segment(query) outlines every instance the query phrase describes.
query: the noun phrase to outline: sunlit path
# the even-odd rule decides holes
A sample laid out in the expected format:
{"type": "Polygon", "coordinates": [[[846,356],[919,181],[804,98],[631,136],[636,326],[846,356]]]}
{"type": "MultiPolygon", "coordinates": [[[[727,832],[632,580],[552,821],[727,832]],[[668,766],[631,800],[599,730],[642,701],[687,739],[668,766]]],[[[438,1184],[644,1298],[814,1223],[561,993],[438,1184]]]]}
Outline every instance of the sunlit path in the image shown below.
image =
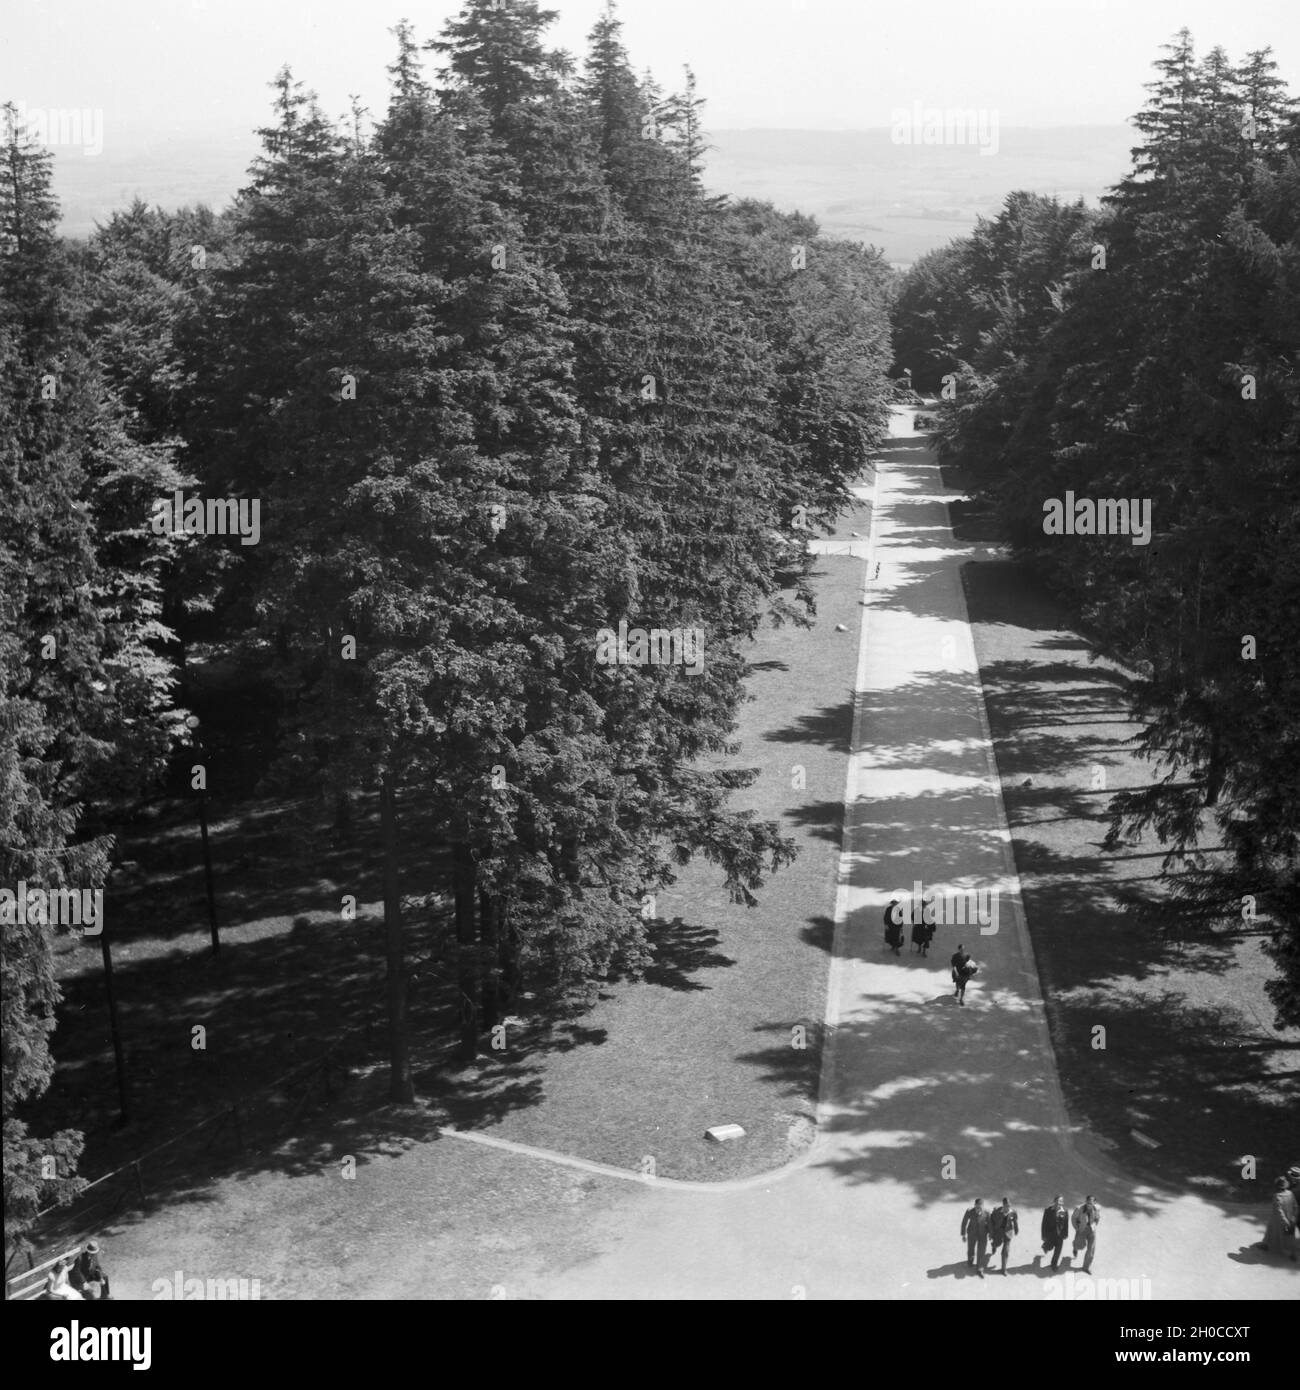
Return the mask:
{"type": "Polygon", "coordinates": [[[1254,1215],[1229,1215],[1201,1200],[1139,1187],[1077,1147],[1069,1134],[1019,894],[960,579],[960,566],[984,551],[952,539],[939,469],[905,414],[899,414],[880,469],[871,552],[867,557],[863,638],[831,1015],[836,1019],[823,1077],[821,1133],[810,1160],[758,1187],[713,1194],[645,1187],[599,1217],[588,1235],[604,1252],[563,1271],[538,1271],[520,1280],[520,1297],[761,1297],[1044,1298],[1074,1296],[1076,1281],[1051,1284],[1033,1265],[1041,1209],[1059,1189],[1072,1205],[1092,1191],[1104,1206],[1096,1272],[1154,1298],[1294,1296],[1289,1270],[1228,1262],[1225,1254],[1259,1237],[1254,1215]],[[883,941],[883,912],[893,893],[918,881],[929,888],[981,890],[997,910],[985,924],[939,925],[930,955],[893,954],[883,941]],[[1008,1278],[970,1276],[958,1232],[962,1210],[976,1194],[993,1204],[1006,1194],[1020,1210],[1022,1226],[1008,1278]],[[954,1003],[947,958],[960,940],[982,965],[963,1008],[954,1003]]]}
{"type": "MultiPolygon", "coordinates": [[[[1067,1123],[1020,899],[960,578],[960,566],[984,550],[953,541],[939,469],[904,417],[897,420],[876,481],[873,532],[865,557],[837,562],[860,566],[864,586],[853,741],[845,776],[847,813],[830,984],[818,1140],[798,1162],[769,1176],[716,1185],[648,1183],[589,1160],[577,1131],[565,1154],[549,1154],[489,1134],[418,1143],[367,1165],[350,1201],[334,1169],[296,1176],[257,1174],[259,1224],[283,1234],[286,1281],[276,1296],[421,1299],[448,1255],[447,1242],[422,1229],[419,1207],[427,1192],[450,1192],[481,1221],[472,1240],[452,1257],[468,1274],[454,1296],[509,1299],[716,1298],[1048,1299],[1084,1296],[1082,1275],[1054,1281],[1034,1263],[1041,1210],[1059,1190],[1071,1206],[1091,1191],[1104,1209],[1095,1268],[1104,1297],[1287,1299],[1296,1296],[1300,1278],[1275,1264],[1237,1262],[1231,1255],[1260,1238],[1260,1216],[1134,1183],[1067,1123]],[[930,957],[889,950],[883,938],[885,904],[919,880],[925,890],[974,893],[987,920],[938,925],[930,957]],[[969,1274],[959,1230],[962,1212],[977,1194],[991,1204],[1009,1195],[1023,1220],[1007,1278],[969,1274]],[[298,1269],[291,1233],[326,1211],[338,1246],[337,1270],[298,1269]],[[947,960],[960,940],[982,965],[962,1008],[954,1002],[947,960]],[[528,1194],[521,1217],[497,1201],[502,1192],[528,1194]]],[[[170,1231],[194,1220],[194,1208],[177,1204],[118,1242],[124,1287],[146,1287],[170,1231]]]]}

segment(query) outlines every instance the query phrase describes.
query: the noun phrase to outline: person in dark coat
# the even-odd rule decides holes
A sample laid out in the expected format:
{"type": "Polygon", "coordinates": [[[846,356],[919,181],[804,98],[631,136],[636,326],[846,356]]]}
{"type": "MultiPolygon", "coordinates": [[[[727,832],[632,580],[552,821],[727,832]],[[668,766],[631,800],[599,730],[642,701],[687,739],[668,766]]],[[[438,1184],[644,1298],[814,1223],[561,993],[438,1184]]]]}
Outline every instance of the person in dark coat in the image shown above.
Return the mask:
{"type": "Polygon", "coordinates": [[[964,1005],[964,996],[967,985],[976,972],[977,968],[971,956],[965,952],[964,946],[959,945],[951,959],[952,977],[955,987],[954,997],[958,1003],[964,1005]]]}
{"type": "Polygon", "coordinates": [[[984,1266],[987,1256],[987,1248],[990,1226],[990,1215],[984,1208],[982,1198],[976,1198],[974,1204],[963,1215],[960,1234],[967,1242],[967,1266],[976,1269],[979,1277],[984,1278],[984,1266]]]}
{"type": "Polygon", "coordinates": [[[1000,1272],[1005,1277],[1012,1238],[1019,1234],[1018,1213],[1011,1206],[1008,1198],[1004,1197],[1001,1206],[994,1209],[990,1217],[991,1251],[995,1254],[1001,1249],[1001,1261],[1000,1272]]]}
{"type": "Polygon", "coordinates": [[[934,923],[927,923],[924,918],[924,909],[928,904],[923,903],[920,911],[914,907],[912,916],[911,939],[915,951],[924,956],[928,954],[929,946],[935,933],[934,923]]]}
{"type": "Polygon", "coordinates": [[[900,954],[904,938],[902,923],[902,901],[894,898],[886,910],[885,917],[885,941],[893,950],[895,955],[900,954]]]}
{"type": "Polygon", "coordinates": [[[96,1241],[91,1240],[86,1245],[74,1263],[68,1279],[74,1288],[78,1289],[86,1300],[106,1299],[110,1297],[108,1280],[99,1259],[100,1247],[96,1241]]]}
{"type": "Polygon", "coordinates": [[[1064,1243],[1069,1233],[1070,1217],[1065,1205],[1063,1196],[1058,1195],[1053,1204],[1045,1209],[1042,1216],[1041,1231],[1042,1246],[1044,1255],[1050,1250],[1052,1254],[1051,1269],[1057,1270],[1064,1243]]]}
{"type": "Polygon", "coordinates": [[[1264,1240],[1258,1248],[1297,1260],[1297,1224],[1300,1219],[1300,1211],[1295,1194],[1290,1189],[1287,1178],[1279,1177],[1276,1182],[1264,1240]]]}

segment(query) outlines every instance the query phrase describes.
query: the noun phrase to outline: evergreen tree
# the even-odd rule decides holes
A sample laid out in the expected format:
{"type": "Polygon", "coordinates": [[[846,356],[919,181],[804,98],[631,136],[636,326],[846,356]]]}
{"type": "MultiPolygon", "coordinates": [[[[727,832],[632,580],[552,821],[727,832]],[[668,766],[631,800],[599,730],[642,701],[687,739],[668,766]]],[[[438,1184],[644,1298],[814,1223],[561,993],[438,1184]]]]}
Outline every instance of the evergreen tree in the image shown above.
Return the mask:
{"type": "MultiPolygon", "coordinates": [[[[619,559],[604,570],[613,599],[588,610],[588,643],[601,626],[614,626],[634,603],[652,625],[688,625],[719,609],[732,615],[706,631],[713,648],[752,628],[759,589],[736,558],[735,539],[699,523],[716,512],[720,478],[726,478],[725,505],[733,508],[733,467],[720,460],[708,435],[740,412],[692,407],[689,392],[712,389],[738,374],[723,363],[713,375],[698,356],[701,342],[718,353],[727,344],[716,321],[700,325],[707,276],[717,272],[705,256],[686,258],[677,246],[696,194],[689,169],[666,147],[660,159],[671,195],[657,207],[658,225],[645,232],[589,176],[592,120],[575,121],[565,96],[554,103],[563,116],[548,138],[560,147],[545,166],[562,174],[547,184],[534,150],[540,105],[516,94],[542,92],[559,65],[533,45],[534,79],[496,92],[491,65],[467,61],[459,66],[463,81],[444,95],[449,110],[459,113],[476,105],[495,114],[496,149],[528,242],[558,271],[575,312],[566,328],[575,345],[575,385],[583,416],[584,456],[597,466],[586,485],[602,507],[619,559]],[[744,619],[736,626],[737,598],[724,588],[728,573],[744,577],[744,619]],[[698,297],[682,284],[683,269],[701,286],[698,297]]],[[[712,826],[701,849],[726,865],[733,892],[748,894],[763,845],[776,849],[772,828],[742,829],[735,820],[716,817],[717,788],[688,771],[690,758],[724,739],[739,692],[740,661],[725,651],[710,664],[716,679],[685,684],[674,673],[576,670],[587,707],[596,694],[607,761],[616,769],[605,796],[619,803],[615,822],[586,799],[583,812],[546,852],[552,871],[519,865],[510,871],[554,900],[531,930],[550,934],[552,963],[577,958],[588,976],[611,966],[610,943],[633,968],[643,959],[643,933],[632,883],[615,892],[607,885],[616,865],[636,864],[643,886],[666,881],[670,864],[654,846],[672,831],[679,848],[688,844],[681,809],[692,806],[697,835],[712,826]],[[620,781],[636,783],[636,795],[618,790],[620,781]],[[657,768],[649,749],[668,750],[657,768]],[[611,918],[610,900],[622,902],[611,918]]],[[[535,838],[537,813],[555,823],[556,809],[540,798],[510,843],[528,845],[535,838]]],[[[616,129],[631,138],[634,122],[626,118],[605,130],[607,154],[616,129]]],[[[753,392],[748,400],[762,411],[767,397],[753,392]]]]}
{"type": "Polygon", "coordinates": [[[1249,151],[1265,158],[1281,154],[1285,147],[1284,139],[1288,124],[1295,118],[1296,102],[1288,96],[1285,82],[1276,75],[1278,66],[1269,48],[1250,52],[1233,77],[1238,108],[1245,122],[1243,138],[1249,151]]]}
{"type": "MultiPolygon", "coordinates": [[[[1268,985],[1280,1025],[1300,1019],[1296,906],[1297,834],[1294,742],[1300,693],[1287,625],[1295,567],[1294,462],[1300,418],[1294,363],[1297,346],[1297,173],[1288,145],[1288,102],[1273,84],[1266,51],[1236,71],[1217,48],[1198,66],[1185,31],[1169,46],[1139,125],[1147,140],[1134,153],[1134,169],[1107,198],[1105,215],[1086,235],[1105,250],[1105,267],[1094,267],[1086,244],[1057,243],[1060,274],[1045,315],[1024,315],[1013,292],[1002,296],[999,323],[987,329],[941,430],[944,456],[971,465],[1018,547],[1076,607],[1094,636],[1143,672],[1133,688],[1133,710],[1145,728],[1139,746],[1162,770],[1152,786],[1114,797],[1109,845],[1152,827],[1166,846],[1167,905],[1149,916],[1207,925],[1241,920],[1244,910],[1269,920],[1279,977],[1268,985]],[[1151,545],[1133,546],[1128,536],[1099,536],[1069,547],[1043,533],[1042,503],[1070,490],[1083,497],[1149,499],[1154,529],[1151,545]],[[1226,862],[1211,864],[1199,847],[1212,827],[1230,850],[1226,862]]],[[[972,243],[967,294],[991,282],[972,243]]],[[[1006,256],[990,244],[993,266],[1006,256]]]]}
{"type": "MultiPolygon", "coordinates": [[[[107,835],[78,838],[87,800],[139,784],[159,769],[168,752],[170,669],[155,648],[168,635],[158,626],[156,600],[161,551],[148,540],[144,505],[154,485],[170,479],[168,459],[137,447],[125,431],[121,406],[104,388],[80,329],[69,268],[55,234],[58,210],[50,190],[50,156],[29,142],[12,106],[5,108],[6,139],[0,153],[0,493],[7,499],[0,518],[0,886],[92,891],[102,885],[113,840],[107,835]]],[[[16,1108],[47,1089],[54,1069],[50,1045],[60,993],[55,979],[48,924],[3,913],[3,1065],[5,1206],[8,1231],[21,1236],[42,1202],[69,1199],[82,1137],[73,1131],[33,1138],[16,1108]],[[55,1158],[56,1178],[48,1177],[42,1159],[55,1158]]]]}

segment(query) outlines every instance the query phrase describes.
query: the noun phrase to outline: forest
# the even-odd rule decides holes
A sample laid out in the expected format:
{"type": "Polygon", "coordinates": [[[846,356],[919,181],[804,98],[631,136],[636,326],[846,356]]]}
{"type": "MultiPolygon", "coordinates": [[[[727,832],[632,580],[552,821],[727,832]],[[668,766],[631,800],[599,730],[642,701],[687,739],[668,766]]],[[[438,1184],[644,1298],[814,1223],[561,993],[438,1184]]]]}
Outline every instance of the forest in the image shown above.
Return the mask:
{"type": "MultiPolygon", "coordinates": [[[[708,756],[725,749],[744,690],[747,645],[760,624],[810,621],[807,536],[837,513],[886,429],[893,274],[874,249],[823,239],[811,219],[709,194],[701,184],[702,104],[690,72],[673,95],[633,71],[612,5],[594,28],[581,64],[544,44],[551,11],[469,0],[434,41],[396,28],[388,110],[332,122],[289,70],[279,71],[250,182],[229,208],[164,211],[136,201],[79,243],[59,237],[50,158],[8,106],[0,194],[0,559],[4,571],[0,713],[0,882],[109,889],[106,932],[111,936],[121,826],[151,797],[269,789],[329,808],[337,841],[379,822],[390,1098],[411,1101],[409,950],[432,892],[445,890],[454,936],[457,1050],[466,1060],[524,989],[556,1010],[581,1006],[596,982],[644,970],[653,894],[695,856],[715,865],[734,901],[748,902],[793,850],[779,826],[727,808],[749,773],[709,769],[708,756]],[[686,662],[603,661],[601,635],[621,628],[690,634],[686,662]],[[210,673],[235,680],[247,727],[221,729],[210,673]]],[[[48,927],[4,923],[4,1182],[10,1232],[78,1189],[79,1130],[29,1134],[22,1107],[50,1087],[59,990],[48,927]]]]}
{"type": "MultiPolygon", "coordinates": [[[[872,247],[822,236],[813,218],[704,187],[704,104],[689,68],[671,93],[634,69],[610,4],[579,59],[546,46],[553,14],[532,1],[468,0],[435,38],[395,28],[387,110],[333,120],[287,67],[274,76],[261,153],[229,207],[164,210],[137,200],[80,241],[61,237],[51,155],[5,106],[0,196],[0,885],[102,892],[105,965],[122,887],[140,872],[122,842],[159,805],[192,807],[207,852],[209,799],[233,813],[273,794],[301,819],[304,872],[319,853],[306,827],[323,818],[331,847],[374,859],[388,1099],[415,1100],[413,957],[442,932],[452,975],[451,1050],[467,1064],[523,997],[559,1018],[650,967],[655,898],[693,860],[709,864],[733,902],[750,905],[796,850],[782,826],[730,806],[756,773],[726,767],[756,632],[816,617],[809,541],[834,523],[886,439],[891,408],[932,393],[941,462],[960,471],[1015,556],[1064,603],[1096,649],[1125,664],[1151,782],[1109,801],[1108,846],[1154,830],[1164,847],[1162,914],[1198,927],[1263,923],[1277,1027],[1300,1024],[1300,116],[1268,51],[1197,58],[1186,30],[1167,47],[1141,113],[1132,167],[1098,209],[1016,191],[998,215],[899,274],[872,247]],[[1076,501],[1134,527],[1074,526],[1076,501]]],[[[4,1215],[12,1236],[81,1190],[82,1130],[32,1119],[55,1081],[60,990],[54,933],[38,917],[3,912],[4,1215]]],[[[360,912],[356,889],[324,904],[345,923],[360,912]]]]}
{"type": "Polygon", "coordinates": [[[895,313],[897,359],[918,387],[938,393],[939,456],[971,478],[982,505],[1021,558],[1065,601],[1099,649],[1135,670],[1131,706],[1153,774],[1150,785],[1120,793],[1110,802],[1109,848],[1151,828],[1163,843],[1167,902],[1144,910],[1192,931],[1221,922],[1268,923],[1276,976],[1267,986],[1279,1027],[1300,1023],[1300,288],[1300,117],[1267,48],[1234,65],[1217,46],[1200,60],[1185,29],[1165,46],[1140,114],[1132,168],[1096,210],[1025,192],[1009,195],[1001,215],[918,261],[903,278],[895,313]],[[1140,505],[1151,534],[1093,534],[1082,544],[1056,522],[1065,499],[1077,506],[1140,505]],[[1210,830],[1222,838],[1226,858],[1203,852],[1210,830]]]}

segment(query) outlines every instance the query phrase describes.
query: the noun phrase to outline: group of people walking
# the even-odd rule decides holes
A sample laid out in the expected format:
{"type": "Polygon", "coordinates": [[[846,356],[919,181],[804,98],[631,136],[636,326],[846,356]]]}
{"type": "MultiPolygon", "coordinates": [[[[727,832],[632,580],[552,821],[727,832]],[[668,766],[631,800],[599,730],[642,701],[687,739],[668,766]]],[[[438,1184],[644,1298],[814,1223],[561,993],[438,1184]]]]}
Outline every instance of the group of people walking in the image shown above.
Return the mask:
{"type": "MultiPolygon", "coordinates": [[[[885,940],[896,955],[900,954],[904,939],[902,912],[903,900],[894,898],[885,911],[885,940]]],[[[936,931],[935,924],[923,922],[921,913],[912,911],[911,940],[914,952],[926,956],[936,931]]]]}
{"type": "MultiPolygon", "coordinates": [[[[1042,1215],[1041,1229],[1042,1255],[1051,1254],[1051,1270],[1058,1269],[1064,1243],[1074,1231],[1072,1250],[1075,1257],[1082,1255],[1082,1272],[1091,1274],[1101,1209],[1090,1194],[1070,1212],[1059,1194],[1042,1215]]],[[[961,1218],[961,1237],[967,1241],[967,1264],[983,1277],[991,1243],[992,1255],[1001,1254],[1000,1271],[1005,1276],[1013,1238],[1019,1235],[1019,1217],[1007,1198],[990,1212],[979,1197],[961,1218]]],[[[1264,1240],[1254,1248],[1300,1260],[1300,1166],[1292,1166],[1284,1177],[1277,1177],[1264,1240]]],[[[898,956],[904,942],[903,919],[910,916],[913,951],[927,957],[935,932],[935,924],[925,922],[921,911],[904,912],[905,899],[893,898],[884,912],[885,942],[898,956]]],[[[980,968],[960,943],[950,960],[955,1002],[964,1006],[967,987],[980,968]]]]}
{"type": "MultiPolygon", "coordinates": [[[[1000,1273],[1005,1277],[1013,1241],[1020,1233],[1019,1216],[1005,1196],[1000,1206],[990,1210],[984,1208],[983,1198],[976,1198],[973,1205],[963,1213],[960,1233],[967,1245],[967,1266],[976,1270],[981,1278],[991,1257],[1000,1254],[1000,1273]]],[[[1072,1212],[1067,1210],[1063,1196],[1057,1195],[1053,1204],[1044,1210],[1041,1223],[1042,1255],[1052,1254],[1051,1270],[1058,1268],[1064,1243],[1074,1228],[1073,1255],[1083,1254],[1082,1271],[1090,1274],[1095,1253],[1097,1228],[1100,1221],[1100,1208],[1090,1193],[1072,1212]]]]}
{"type": "MultiPolygon", "coordinates": [[[[1068,1210],[1061,1194],[1043,1211],[1040,1230],[1042,1256],[1051,1255],[1051,1270],[1057,1271],[1066,1240],[1073,1230],[1072,1252],[1075,1257],[1082,1255],[1081,1272],[1091,1273],[1096,1250],[1097,1231],[1101,1216],[1100,1207],[1091,1193],[1072,1211],[1068,1210]]],[[[967,1246],[967,1266],[976,1270],[982,1279],[986,1264],[1000,1252],[1000,1273],[1005,1276],[1013,1239],[1020,1234],[1019,1215],[1004,1196],[1001,1206],[988,1211],[980,1197],[963,1214],[960,1233],[967,1246]]],[[[1289,1257],[1293,1261],[1300,1259],[1300,1165],[1294,1165],[1284,1177],[1277,1177],[1264,1241],[1254,1248],[1289,1257]]]]}
{"type": "MultiPolygon", "coordinates": [[[[966,987],[978,971],[978,966],[960,943],[950,960],[952,980],[954,984],[954,998],[958,1004],[964,1005],[966,987]]],[[[896,898],[891,901],[884,914],[884,939],[895,955],[899,955],[904,942],[902,900],[896,898]]],[[[922,913],[914,910],[910,913],[912,921],[911,938],[914,952],[926,957],[936,932],[935,924],[924,922],[922,913]]]]}

